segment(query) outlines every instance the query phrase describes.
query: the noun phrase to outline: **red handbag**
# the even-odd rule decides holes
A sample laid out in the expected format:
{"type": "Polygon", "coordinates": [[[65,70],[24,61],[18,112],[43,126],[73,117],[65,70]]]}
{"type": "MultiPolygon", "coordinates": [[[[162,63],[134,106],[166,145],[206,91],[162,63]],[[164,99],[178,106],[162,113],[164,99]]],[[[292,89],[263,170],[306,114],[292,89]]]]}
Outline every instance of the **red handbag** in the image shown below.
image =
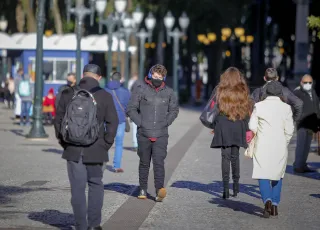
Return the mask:
{"type": "Polygon", "coordinates": [[[251,131],[247,131],[246,134],[246,139],[247,143],[250,143],[254,136],[254,133],[251,131]]]}
{"type": "Polygon", "coordinates": [[[213,99],[210,105],[210,109],[214,108],[215,102],[213,99]]]}

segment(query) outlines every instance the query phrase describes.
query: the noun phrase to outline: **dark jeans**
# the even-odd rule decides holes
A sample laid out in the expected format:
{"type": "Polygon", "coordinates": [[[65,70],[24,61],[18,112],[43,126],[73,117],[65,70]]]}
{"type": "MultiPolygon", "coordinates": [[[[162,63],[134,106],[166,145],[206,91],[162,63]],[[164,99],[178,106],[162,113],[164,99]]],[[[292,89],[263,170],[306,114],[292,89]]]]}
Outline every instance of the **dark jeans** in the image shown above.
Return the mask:
{"type": "Polygon", "coordinates": [[[234,182],[239,182],[240,176],[240,172],[239,153],[239,147],[237,146],[233,146],[231,147],[222,147],[221,149],[222,163],[221,161],[222,173],[222,177],[224,188],[229,188],[230,168],[230,161],[231,163],[232,173],[232,177],[234,182]]]}
{"type": "Polygon", "coordinates": [[[46,123],[51,124],[52,124],[53,120],[53,117],[51,112],[49,113],[45,113],[44,116],[45,114],[45,119],[46,123]]]}
{"type": "Polygon", "coordinates": [[[24,116],[25,118],[26,123],[29,123],[30,117],[30,109],[32,105],[32,102],[30,101],[21,101],[21,108],[20,121],[22,124],[24,120],[24,116]]]}
{"type": "Polygon", "coordinates": [[[168,136],[160,137],[154,142],[151,142],[148,138],[138,135],[138,156],[140,157],[139,172],[139,177],[140,189],[147,190],[148,177],[150,166],[151,158],[153,163],[154,175],[155,186],[156,190],[164,187],[165,172],[164,165],[164,161],[167,155],[168,136]]]}
{"type": "Polygon", "coordinates": [[[293,165],[295,169],[305,169],[307,166],[307,161],[313,136],[313,132],[304,128],[301,128],[297,130],[297,138],[295,156],[295,161],[293,165]]]}
{"type": "Polygon", "coordinates": [[[8,91],[6,94],[6,99],[8,104],[8,108],[13,108],[14,106],[14,100],[15,96],[13,92],[12,94],[8,91]]]}
{"type": "Polygon", "coordinates": [[[67,165],[68,175],[71,187],[71,202],[75,219],[75,226],[77,230],[87,230],[88,227],[98,227],[101,223],[101,215],[103,203],[104,195],[104,186],[102,181],[103,175],[103,164],[84,164],[81,157],[80,162],[67,161],[67,165]],[[88,205],[87,207],[85,191],[87,182],[88,184],[88,205]]]}

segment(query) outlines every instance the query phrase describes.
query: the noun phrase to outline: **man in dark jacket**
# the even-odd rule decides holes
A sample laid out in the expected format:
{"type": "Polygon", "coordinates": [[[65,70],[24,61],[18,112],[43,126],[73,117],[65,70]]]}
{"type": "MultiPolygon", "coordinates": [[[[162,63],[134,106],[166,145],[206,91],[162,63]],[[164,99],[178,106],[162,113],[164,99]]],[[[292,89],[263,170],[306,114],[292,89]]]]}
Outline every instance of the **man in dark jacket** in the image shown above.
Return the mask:
{"type": "Polygon", "coordinates": [[[300,98],[303,102],[303,110],[301,118],[297,125],[297,142],[295,155],[294,170],[297,173],[305,173],[315,171],[308,167],[306,162],[308,157],[312,140],[313,133],[319,131],[319,120],[320,116],[319,99],[315,91],[312,87],[313,83],[313,79],[310,75],[306,75],[302,78],[300,86],[294,92],[296,96],[300,98]]]}
{"type": "Polygon", "coordinates": [[[103,163],[108,161],[108,151],[111,147],[114,141],[118,125],[118,118],[112,97],[109,93],[99,87],[99,81],[101,78],[101,71],[99,66],[93,64],[89,64],[84,67],[83,74],[84,76],[77,87],[84,89],[89,91],[95,89],[94,97],[97,103],[97,119],[101,126],[98,140],[90,146],[76,146],[63,142],[60,132],[62,121],[65,115],[67,107],[74,94],[74,89],[70,88],[63,91],[58,106],[56,113],[56,117],[54,125],[56,136],[64,149],[62,158],[67,160],[67,167],[69,179],[71,187],[71,202],[73,209],[75,220],[75,225],[77,230],[92,229],[103,229],[100,227],[101,219],[101,213],[103,202],[104,192],[104,188],[102,180],[103,174],[103,163]],[[88,196],[88,210],[87,208],[85,190],[87,182],[89,187],[88,196]],[[104,124],[106,125],[106,131],[104,124]]]}
{"type": "Polygon", "coordinates": [[[166,68],[161,65],[155,65],[150,70],[143,84],[139,84],[133,93],[127,109],[127,113],[128,115],[138,127],[137,137],[138,141],[138,156],[140,157],[139,172],[140,193],[138,198],[142,199],[146,199],[147,195],[147,184],[151,158],[153,162],[154,173],[156,193],[156,201],[160,202],[166,197],[166,191],[164,187],[164,180],[165,176],[164,161],[167,155],[168,135],[168,128],[178,116],[179,110],[178,102],[173,90],[165,85],[165,80],[167,72],[166,68]]]}
{"type": "MultiPolygon", "coordinates": [[[[303,102],[297,97],[287,88],[283,86],[282,92],[284,101],[289,105],[292,107],[293,113],[293,117],[294,121],[298,121],[301,116],[302,112],[302,110],[303,102]]],[[[255,89],[251,95],[251,97],[254,101],[256,103],[266,98],[266,86],[269,82],[274,81],[278,81],[279,77],[278,76],[277,70],[274,68],[268,68],[265,72],[264,80],[267,81],[265,85],[259,88],[255,89]]]]}
{"type": "Polygon", "coordinates": [[[125,133],[126,123],[126,109],[130,98],[130,94],[129,90],[123,87],[120,82],[121,78],[121,74],[118,72],[116,72],[112,74],[110,83],[108,82],[106,90],[108,92],[112,95],[113,99],[115,105],[119,120],[119,123],[116,136],[115,143],[115,151],[113,163],[114,167],[114,172],[118,173],[122,173],[124,171],[121,167],[121,162],[123,150],[123,142],[125,133]]]}
{"type": "Polygon", "coordinates": [[[58,90],[58,92],[56,96],[55,106],[57,109],[59,102],[59,101],[61,97],[62,92],[66,89],[70,88],[71,87],[75,87],[77,83],[76,80],[76,74],[74,73],[68,73],[67,76],[67,84],[65,85],[60,86],[58,90]]]}

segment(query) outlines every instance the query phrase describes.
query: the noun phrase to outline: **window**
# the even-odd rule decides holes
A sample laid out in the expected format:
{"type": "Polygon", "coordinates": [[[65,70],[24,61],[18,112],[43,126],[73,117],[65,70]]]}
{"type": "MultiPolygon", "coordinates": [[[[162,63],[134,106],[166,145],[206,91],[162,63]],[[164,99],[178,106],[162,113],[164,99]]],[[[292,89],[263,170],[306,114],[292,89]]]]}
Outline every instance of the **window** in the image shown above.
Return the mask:
{"type": "MultiPolygon", "coordinates": [[[[69,72],[76,72],[76,62],[75,58],[43,58],[43,76],[45,81],[65,81],[66,77],[69,72]]],[[[33,81],[35,81],[35,59],[36,58],[32,57],[29,59],[28,68],[28,73],[32,80],[33,81]]],[[[82,69],[83,67],[83,60],[82,58],[81,63],[82,69]]]]}
{"type": "Polygon", "coordinates": [[[56,76],[55,80],[59,81],[59,80],[61,81],[66,80],[66,77],[69,72],[70,72],[68,66],[68,61],[63,61],[57,60],[56,63],[56,76]]]}

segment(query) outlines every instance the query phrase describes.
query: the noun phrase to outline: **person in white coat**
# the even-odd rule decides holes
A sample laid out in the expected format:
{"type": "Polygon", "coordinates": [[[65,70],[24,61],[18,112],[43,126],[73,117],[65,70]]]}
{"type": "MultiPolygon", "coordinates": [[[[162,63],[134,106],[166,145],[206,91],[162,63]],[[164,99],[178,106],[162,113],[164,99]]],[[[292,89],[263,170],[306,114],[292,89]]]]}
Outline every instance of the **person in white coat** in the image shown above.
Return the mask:
{"type": "Polygon", "coordinates": [[[266,90],[267,94],[264,100],[255,104],[255,106],[249,122],[249,129],[255,133],[255,144],[253,154],[253,173],[252,177],[259,180],[260,193],[265,206],[265,209],[263,215],[267,218],[278,215],[278,209],[277,207],[280,201],[282,182],[286,169],[288,154],[288,145],[293,135],[294,131],[293,114],[290,106],[282,101],[282,85],[278,82],[275,81],[268,84],[266,90]]]}

